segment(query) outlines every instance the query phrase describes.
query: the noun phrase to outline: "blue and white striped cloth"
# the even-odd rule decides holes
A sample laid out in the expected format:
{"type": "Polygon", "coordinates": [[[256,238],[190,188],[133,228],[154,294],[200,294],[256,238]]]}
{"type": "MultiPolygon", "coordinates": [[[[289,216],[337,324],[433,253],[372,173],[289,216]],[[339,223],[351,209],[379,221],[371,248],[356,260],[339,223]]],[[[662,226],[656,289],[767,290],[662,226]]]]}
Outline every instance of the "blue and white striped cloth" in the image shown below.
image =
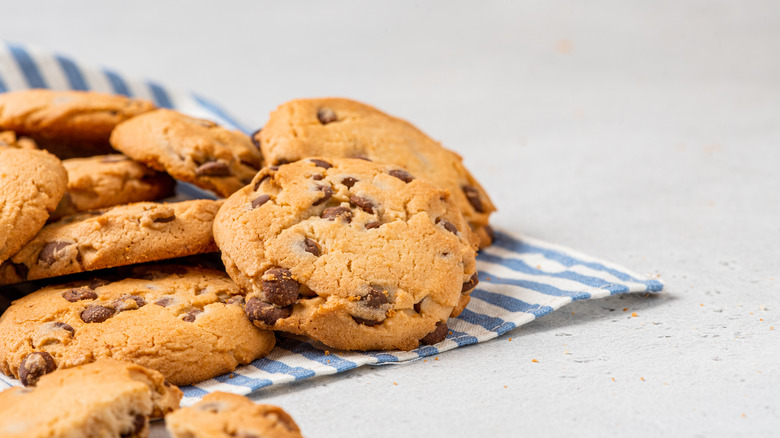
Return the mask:
{"type": "MultiPolygon", "coordinates": [[[[326,351],[324,346],[295,337],[282,336],[272,353],[227,375],[182,388],[185,394],[184,405],[192,404],[205,394],[218,390],[241,394],[247,394],[266,387],[318,376],[344,372],[360,366],[399,363],[434,355],[462,346],[490,340],[576,300],[585,300],[632,292],[659,292],[664,287],[660,280],[636,274],[626,269],[562,247],[500,229],[493,245],[479,253],[478,262],[480,284],[473,293],[471,302],[462,314],[448,322],[450,333],[446,340],[434,346],[424,346],[411,351],[367,352],[326,351]]],[[[160,107],[174,108],[194,116],[206,118],[248,132],[239,123],[216,105],[198,95],[169,89],[150,81],[128,79],[111,70],[84,67],[65,57],[42,50],[19,45],[0,43],[0,92],[34,88],[90,90],[120,94],[152,100],[160,107]]],[[[8,385],[18,385],[17,381],[0,375],[1,381],[8,385]]]]}

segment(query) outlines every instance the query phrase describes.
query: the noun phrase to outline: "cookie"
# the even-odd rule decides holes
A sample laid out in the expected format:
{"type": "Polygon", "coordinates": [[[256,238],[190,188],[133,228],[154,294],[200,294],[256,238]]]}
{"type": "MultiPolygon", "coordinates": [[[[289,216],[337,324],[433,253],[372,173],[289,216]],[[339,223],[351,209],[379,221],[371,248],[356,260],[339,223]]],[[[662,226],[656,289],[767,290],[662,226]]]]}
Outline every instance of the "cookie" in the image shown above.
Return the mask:
{"type": "Polygon", "coordinates": [[[158,267],[136,267],[129,276],[112,281],[100,280],[82,281],[47,287],[17,300],[0,318],[0,371],[25,381],[25,364],[38,354],[49,359],[50,365],[44,369],[66,368],[109,357],[128,361],[157,370],[170,382],[177,385],[192,384],[232,371],[240,364],[246,364],[269,353],[276,342],[273,332],[257,329],[246,317],[241,306],[244,301],[244,295],[224,272],[208,268],[165,265],[158,267]]]}
{"type": "Polygon", "coordinates": [[[291,416],[279,407],[271,405],[256,404],[247,398],[239,395],[222,392],[215,392],[207,395],[199,402],[190,407],[183,408],[169,414],[165,417],[166,427],[172,438],[234,438],[238,437],[289,438],[298,438],[302,437],[301,431],[291,416]]]}
{"type": "Polygon", "coordinates": [[[161,109],[132,119],[117,126],[111,137],[111,143],[116,149],[156,170],[165,171],[175,178],[214,192],[223,197],[228,196],[250,182],[261,166],[262,159],[259,151],[246,135],[238,131],[231,131],[209,121],[190,117],[175,111],[161,109]]]}
{"type": "Polygon", "coordinates": [[[438,343],[447,335],[446,319],[464,308],[477,281],[475,261],[476,238],[447,192],[395,165],[373,163],[357,159],[310,158],[299,162],[262,170],[251,184],[227,199],[215,218],[214,235],[227,271],[237,284],[248,292],[245,311],[258,327],[307,335],[332,347],[347,350],[391,349],[412,349],[422,343],[438,343]]]}
{"type": "Polygon", "coordinates": [[[111,149],[108,141],[112,130],[118,123],[140,114],[153,110],[155,106],[149,101],[129,98],[124,96],[82,91],[58,91],[43,89],[33,89],[0,94],[0,129],[12,130],[21,135],[32,137],[42,147],[51,151],[62,158],[93,155],[103,153],[110,153],[111,149]]]}
{"type": "Polygon", "coordinates": [[[35,387],[13,387],[0,393],[0,436],[7,438],[92,437],[147,437],[149,433],[149,419],[161,417],[178,407],[182,394],[180,390],[166,382],[160,373],[134,364],[110,359],[106,359],[90,364],[68,369],[58,370],[40,378],[35,387]]]}
{"type": "Polygon", "coordinates": [[[430,138],[410,123],[386,114],[368,105],[346,99],[328,98],[295,100],[285,103],[271,113],[270,119],[263,129],[252,136],[260,146],[267,165],[277,165],[313,156],[360,157],[373,161],[395,164],[403,167],[416,177],[426,179],[451,193],[452,199],[480,238],[482,247],[490,244],[489,233],[479,230],[488,224],[489,215],[496,210],[487,193],[464,166],[461,157],[430,138]]]}
{"type": "Polygon", "coordinates": [[[17,138],[16,133],[12,131],[0,131],[0,147],[12,147],[24,149],[31,149],[33,150],[38,149],[37,144],[31,139],[27,137],[21,137],[17,138]]]}
{"type": "Polygon", "coordinates": [[[171,196],[176,182],[165,173],[157,172],[121,154],[87,157],[63,160],[63,164],[68,174],[67,191],[51,218],[56,219],[79,212],[94,210],[117,205],[146,201],[152,201],[171,196]]]}
{"type": "Polygon", "coordinates": [[[212,234],[212,222],[222,201],[204,200],[191,200],[177,203],[160,203],[144,202],[118,206],[106,209],[72,215],[47,225],[28,243],[12,257],[0,266],[0,284],[9,284],[21,281],[55,277],[80,272],[167,259],[217,251],[212,234]]]}
{"type": "Polygon", "coordinates": [[[67,184],[67,174],[59,159],[46,151],[21,149],[9,147],[0,147],[0,220],[0,262],[5,261],[16,253],[40,231],[64,194],[67,184]]]}

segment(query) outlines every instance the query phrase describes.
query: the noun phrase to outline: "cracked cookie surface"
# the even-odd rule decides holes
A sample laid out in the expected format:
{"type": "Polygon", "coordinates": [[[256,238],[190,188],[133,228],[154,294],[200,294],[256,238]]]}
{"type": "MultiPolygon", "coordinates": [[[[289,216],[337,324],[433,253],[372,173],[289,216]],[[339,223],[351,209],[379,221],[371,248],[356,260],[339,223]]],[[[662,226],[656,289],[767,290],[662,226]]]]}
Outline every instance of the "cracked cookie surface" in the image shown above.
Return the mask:
{"type": "Polygon", "coordinates": [[[0,318],[0,371],[21,379],[23,383],[59,368],[67,368],[105,358],[122,359],[157,370],[170,382],[177,385],[196,383],[234,370],[240,364],[246,364],[270,352],[276,342],[273,332],[259,329],[248,320],[241,306],[244,300],[243,294],[225,273],[213,269],[175,265],[135,267],[131,276],[114,281],[92,280],[47,287],[15,301],[0,318]]]}
{"type": "Polygon", "coordinates": [[[238,131],[231,131],[210,121],[190,117],[172,110],[161,109],[132,119],[117,126],[110,138],[114,147],[128,156],[156,170],[165,171],[175,178],[214,192],[221,196],[226,197],[250,182],[262,165],[262,158],[259,150],[246,135],[238,131]]]}
{"type": "Polygon", "coordinates": [[[157,200],[172,195],[175,182],[169,175],[154,170],[121,154],[112,154],[82,158],[66,159],[62,163],[68,174],[67,191],[51,218],[55,219],[79,212],[104,208],[112,206],[137,202],[157,200]]]}
{"type": "Polygon", "coordinates": [[[59,437],[80,438],[113,437],[139,438],[149,436],[149,419],[161,417],[177,408],[183,393],[177,388],[167,383],[159,372],[126,362],[108,359],[78,367],[56,371],[42,377],[35,387],[13,387],[0,393],[0,436],[7,438],[38,438],[59,437]]]}
{"type": "Polygon", "coordinates": [[[450,191],[452,198],[472,228],[480,236],[481,246],[488,246],[492,240],[488,223],[489,215],[496,210],[486,192],[465,167],[460,156],[445,148],[408,122],[391,116],[363,103],[341,98],[293,100],[282,105],[272,112],[268,123],[252,137],[261,147],[267,165],[275,165],[299,160],[310,156],[360,157],[374,161],[399,165],[417,177],[429,180],[440,187],[450,191]]]}
{"type": "Polygon", "coordinates": [[[63,196],[67,185],[67,174],[59,159],[45,151],[21,149],[0,146],[0,220],[0,262],[4,261],[15,254],[40,231],[63,196]]]}
{"type": "Polygon", "coordinates": [[[166,416],[165,420],[167,430],[173,438],[214,438],[249,437],[278,438],[298,438],[302,437],[301,431],[290,415],[278,406],[253,403],[250,399],[239,395],[222,392],[215,392],[207,395],[199,402],[193,406],[180,409],[166,416]]]}
{"type": "Polygon", "coordinates": [[[71,215],[43,227],[34,238],[0,266],[0,284],[8,284],[112,267],[141,263],[216,251],[212,233],[213,219],[222,201],[204,200],[193,200],[175,203],[160,203],[144,202],[118,206],[106,209],[71,215]]]}
{"type": "Polygon", "coordinates": [[[307,335],[335,348],[353,350],[386,349],[413,349],[421,343],[437,343],[447,335],[446,320],[451,315],[455,316],[464,308],[477,281],[475,260],[476,238],[447,192],[394,165],[373,163],[357,159],[310,158],[295,163],[263,169],[250,185],[240,190],[228,199],[215,217],[214,234],[228,273],[247,293],[246,314],[260,327],[307,335]]]}

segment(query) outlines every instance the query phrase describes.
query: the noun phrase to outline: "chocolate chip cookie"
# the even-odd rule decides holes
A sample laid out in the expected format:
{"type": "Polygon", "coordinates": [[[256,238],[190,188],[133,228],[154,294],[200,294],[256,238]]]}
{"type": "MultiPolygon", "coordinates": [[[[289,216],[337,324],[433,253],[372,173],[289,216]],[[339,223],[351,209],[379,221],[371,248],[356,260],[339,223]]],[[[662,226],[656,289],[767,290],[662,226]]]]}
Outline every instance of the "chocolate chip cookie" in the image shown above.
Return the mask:
{"type": "Polygon", "coordinates": [[[192,200],[176,203],[160,203],[144,202],[118,206],[106,209],[71,215],[47,225],[28,243],[0,266],[0,284],[9,284],[21,281],[55,277],[80,272],[167,259],[217,251],[212,234],[213,219],[222,201],[204,200],[192,200]]]}
{"type": "Polygon", "coordinates": [[[295,163],[263,169],[249,186],[243,188],[228,199],[215,217],[214,234],[228,273],[248,293],[245,310],[250,319],[259,327],[307,335],[335,348],[351,350],[388,349],[412,349],[423,343],[438,343],[447,335],[446,319],[464,308],[477,281],[475,259],[476,239],[449,193],[395,165],[374,163],[358,159],[310,158],[295,163]]]}
{"type": "Polygon", "coordinates": [[[426,179],[451,193],[451,197],[481,240],[481,247],[491,243],[491,231],[483,229],[495,207],[482,187],[463,165],[461,157],[430,138],[410,123],[386,114],[368,105],[346,99],[328,98],[294,100],[284,104],[271,113],[270,119],[263,129],[253,135],[253,139],[260,145],[267,165],[277,165],[313,156],[358,157],[374,161],[395,164],[402,167],[416,177],[426,179]]]}
{"type": "Polygon", "coordinates": [[[16,387],[0,392],[0,436],[8,438],[91,437],[118,437],[137,438],[149,436],[149,418],[159,418],[178,407],[182,394],[180,390],[166,382],[159,372],[126,362],[110,359],[106,359],[90,364],[68,369],[58,370],[42,377],[35,387],[16,387]]]}
{"type": "Polygon", "coordinates": [[[46,151],[31,150],[0,146],[0,262],[4,261],[16,253],[39,232],[63,196],[67,185],[67,174],[59,159],[46,151]]]}
{"type": "Polygon", "coordinates": [[[183,408],[170,414],[165,417],[167,431],[174,438],[219,438],[242,437],[284,438],[298,438],[302,437],[300,429],[289,414],[279,407],[271,405],[256,404],[245,397],[223,392],[215,392],[207,395],[199,402],[191,407],[183,408]]]}
{"type": "Polygon", "coordinates": [[[244,295],[224,272],[213,269],[178,265],[163,265],[159,267],[138,267],[127,277],[114,280],[92,280],[47,287],[17,300],[0,318],[0,370],[29,384],[30,376],[38,376],[56,368],[66,368],[108,357],[130,361],[159,371],[172,383],[178,385],[195,383],[232,371],[240,364],[246,364],[269,353],[275,344],[274,333],[254,327],[243,312],[244,295]],[[30,368],[33,361],[43,364],[30,368]]]}
{"type": "Polygon", "coordinates": [[[0,94],[0,129],[12,130],[21,135],[32,137],[42,147],[63,158],[110,153],[109,135],[117,124],[134,116],[153,110],[155,106],[149,101],[129,98],[124,96],[82,91],[58,91],[43,89],[33,89],[0,94]]]}
{"type": "Polygon", "coordinates": [[[114,154],[91,157],[67,159],[62,162],[68,174],[67,191],[56,210],[52,215],[52,219],[57,219],[74,213],[98,209],[128,203],[157,200],[172,195],[175,181],[165,173],[155,171],[121,154],[114,154]]]}
{"type": "Polygon", "coordinates": [[[262,158],[260,152],[247,136],[241,132],[228,130],[212,122],[187,116],[175,111],[161,109],[132,119],[117,126],[111,137],[111,143],[116,149],[156,170],[165,171],[175,178],[214,192],[221,196],[228,196],[251,181],[261,166],[262,158]]]}

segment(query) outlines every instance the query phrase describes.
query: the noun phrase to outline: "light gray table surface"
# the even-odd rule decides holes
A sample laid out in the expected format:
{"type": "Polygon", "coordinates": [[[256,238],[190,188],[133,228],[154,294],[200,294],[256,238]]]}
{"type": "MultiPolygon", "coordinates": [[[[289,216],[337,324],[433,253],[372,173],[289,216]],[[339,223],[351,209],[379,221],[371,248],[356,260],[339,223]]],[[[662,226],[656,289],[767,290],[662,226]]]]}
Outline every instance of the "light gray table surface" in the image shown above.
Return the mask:
{"type": "Polygon", "coordinates": [[[36,44],[93,64],[200,93],[215,100],[250,125],[260,127],[275,106],[295,97],[348,96],[409,120],[459,154],[500,206],[493,225],[553,242],[665,279],[666,291],[657,296],[630,295],[573,304],[489,342],[444,353],[438,359],[398,366],[370,367],[259,392],[255,399],[285,407],[309,437],[379,436],[778,436],[780,391],[780,301],[780,4],[773,1],[615,1],[577,2],[570,1],[216,2],[3,2],[0,39],[36,44]]]}

